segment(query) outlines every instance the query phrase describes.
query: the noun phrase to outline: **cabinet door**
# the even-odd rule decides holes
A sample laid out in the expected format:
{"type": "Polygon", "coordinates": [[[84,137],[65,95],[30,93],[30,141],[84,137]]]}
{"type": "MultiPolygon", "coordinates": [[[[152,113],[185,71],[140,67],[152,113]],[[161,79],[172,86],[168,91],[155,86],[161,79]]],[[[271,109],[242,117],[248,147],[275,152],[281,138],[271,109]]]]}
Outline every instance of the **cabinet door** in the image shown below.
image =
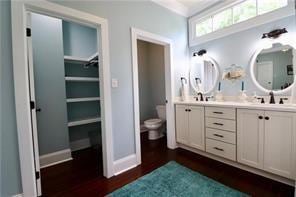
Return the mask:
{"type": "Polygon", "coordinates": [[[188,128],[189,132],[189,145],[194,148],[201,150],[205,150],[205,134],[204,119],[205,121],[204,114],[204,107],[194,106],[190,106],[189,116],[188,120],[189,124],[188,128]]]}
{"type": "Polygon", "coordinates": [[[188,106],[184,105],[176,105],[176,141],[183,144],[187,144],[188,146],[189,140],[188,142],[189,137],[188,132],[188,112],[186,111],[188,108],[188,106]]]}
{"type": "Polygon", "coordinates": [[[295,141],[296,125],[296,117],[295,113],[278,112],[266,111],[265,116],[266,120],[265,120],[264,143],[264,170],[289,178],[294,178],[295,168],[295,145],[296,139],[295,141]]]}
{"type": "Polygon", "coordinates": [[[237,112],[237,158],[238,162],[251,166],[256,168],[263,169],[263,145],[264,123],[264,111],[252,110],[238,109],[237,112]]]}

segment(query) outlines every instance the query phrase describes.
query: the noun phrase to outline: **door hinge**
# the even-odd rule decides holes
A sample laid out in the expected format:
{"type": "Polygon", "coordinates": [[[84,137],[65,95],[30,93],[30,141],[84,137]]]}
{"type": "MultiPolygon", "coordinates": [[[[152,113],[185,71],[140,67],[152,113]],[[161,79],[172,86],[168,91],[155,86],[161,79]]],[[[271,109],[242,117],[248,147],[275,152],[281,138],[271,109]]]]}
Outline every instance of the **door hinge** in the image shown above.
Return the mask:
{"type": "Polygon", "coordinates": [[[35,102],[34,101],[30,101],[30,107],[32,109],[30,110],[35,109],[35,102]]]}
{"type": "Polygon", "coordinates": [[[31,29],[30,28],[26,28],[26,35],[27,37],[31,37],[31,29]]]}
{"type": "Polygon", "coordinates": [[[38,171],[35,172],[36,180],[40,179],[40,172],[38,171]]]}

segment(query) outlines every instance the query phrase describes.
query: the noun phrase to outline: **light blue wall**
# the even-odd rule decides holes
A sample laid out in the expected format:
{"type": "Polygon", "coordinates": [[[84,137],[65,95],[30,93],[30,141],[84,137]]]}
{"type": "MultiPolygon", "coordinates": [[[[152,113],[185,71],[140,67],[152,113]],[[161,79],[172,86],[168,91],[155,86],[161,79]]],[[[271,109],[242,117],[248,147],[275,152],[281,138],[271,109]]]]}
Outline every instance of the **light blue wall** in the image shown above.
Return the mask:
{"type": "Polygon", "coordinates": [[[0,197],[9,197],[15,194],[21,193],[21,182],[19,161],[18,148],[16,121],[14,94],[13,70],[12,57],[11,34],[10,3],[7,1],[0,1],[0,10],[1,50],[0,58],[1,62],[1,75],[0,79],[1,89],[1,136],[2,134],[1,143],[1,149],[0,147],[1,155],[1,190],[0,197]]]}
{"type": "Polygon", "coordinates": [[[111,72],[111,77],[119,79],[119,87],[112,90],[112,105],[114,157],[115,160],[122,158],[131,154],[135,153],[134,123],[133,110],[132,74],[130,28],[135,27],[141,29],[167,37],[173,40],[174,44],[173,56],[173,60],[175,67],[175,76],[176,80],[175,85],[176,94],[178,93],[179,87],[180,76],[187,76],[187,62],[188,58],[187,37],[187,19],[176,14],[150,1],[116,1],[90,1],[86,3],[77,1],[58,1],[57,3],[108,19],[109,27],[110,56],[111,72]]]}
{"type": "Polygon", "coordinates": [[[37,108],[41,108],[42,112],[37,112],[37,124],[38,132],[39,154],[42,155],[51,153],[69,148],[69,138],[67,122],[67,109],[66,98],[65,77],[63,47],[62,20],[38,14],[32,14],[32,35],[33,57],[34,69],[35,91],[37,108]]]}
{"type": "Polygon", "coordinates": [[[76,23],[74,23],[63,21],[63,32],[64,50],[64,54],[70,56],[85,57],[89,57],[95,53],[97,52],[97,33],[96,29],[87,27],[76,23]]]}
{"type": "MultiPolygon", "coordinates": [[[[177,15],[151,2],[100,2],[94,1],[82,2],[68,2],[64,1],[59,3],[102,17],[107,18],[109,23],[109,34],[111,69],[112,77],[119,79],[119,88],[112,90],[112,98],[114,139],[114,155],[115,159],[120,159],[135,152],[133,120],[132,75],[131,56],[130,27],[135,27],[167,37],[173,40],[174,48],[173,59],[175,67],[175,76],[178,81],[181,76],[187,76],[187,62],[188,58],[187,37],[187,22],[186,18],[177,15]]],[[[2,47],[6,50],[2,53],[1,62],[3,65],[1,76],[1,88],[5,94],[1,94],[1,103],[3,107],[1,111],[2,118],[1,123],[2,136],[1,149],[2,154],[1,163],[2,174],[1,179],[2,190],[1,197],[6,197],[15,194],[21,193],[20,173],[15,113],[14,98],[14,91],[12,71],[11,30],[10,3],[0,1],[1,11],[1,35],[2,47]]],[[[176,82],[175,90],[179,90],[179,83],[176,82]]]]}
{"type": "MultiPolygon", "coordinates": [[[[286,28],[293,35],[295,35],[295,16],[291,16],[277,21],[259,26],[237,33],[218,39],[190,48],[191,56],[192,53],[201,49],[206,49],[209,55],[215,59],[219,65],[222,74],[224,69],[232,64],[236,64],[244,67],[247,72],[247,76],[243,79],[245,82],[245,86],[248,95],[252,95],[255,90],[259,95],[264,95],[254,84],[250,78],[249,66],[250,60],[256,49],[261,39],[262,34],[278,28],[286,28]]],[[[238,94],[240,89],[241,81],[239,80],[234,83],[223,80],[222,83],[222,90],[225,95],[234,96],[238,94]]]]}

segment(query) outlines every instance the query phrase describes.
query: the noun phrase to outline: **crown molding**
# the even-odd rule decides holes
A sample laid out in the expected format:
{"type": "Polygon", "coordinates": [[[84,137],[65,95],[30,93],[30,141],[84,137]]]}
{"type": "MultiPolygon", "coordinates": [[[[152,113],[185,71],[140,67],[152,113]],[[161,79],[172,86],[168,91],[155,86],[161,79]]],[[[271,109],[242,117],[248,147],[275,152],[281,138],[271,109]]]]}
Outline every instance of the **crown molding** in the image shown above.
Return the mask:
{"type": "Polygon", "coordinates": [[[189,17],[189,9],[181,3],[177,2],[179,1],[173,0],[150,0],[153,2],[174,12],[185,17],[189,17]]]}

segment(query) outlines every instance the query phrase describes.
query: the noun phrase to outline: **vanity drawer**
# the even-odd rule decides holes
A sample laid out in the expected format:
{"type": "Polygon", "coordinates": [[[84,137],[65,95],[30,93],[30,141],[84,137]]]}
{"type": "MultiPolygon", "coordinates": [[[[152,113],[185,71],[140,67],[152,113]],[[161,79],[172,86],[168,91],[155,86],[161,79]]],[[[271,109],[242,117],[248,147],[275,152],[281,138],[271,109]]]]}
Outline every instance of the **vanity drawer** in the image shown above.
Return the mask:
{"type": "Polygon", "coordinates": [[[213,107],[207,107],[205,108],[206,114],[207,117],[211,117],[227,119],[235,120],[236,118],[236,110],[233,108],[229,108],[213,107]]]}
{"type": "Polygon", "coordinates": [[[231,144],[226,143],[215,140],[210,139],[206,139],[206,152],[222,157],[226,158],[230,160],[236,161],[236,146],[231,144]]]}
{"type": "Polygon", "coordinates": [[[236,121],[232,120],[221,119],[217,118],[206,117],[206,127],[218,129],[223,130],[234,132],[236,132],[236,121]]]}
{"type": "Polygon", "coordinates": [[[212,139],[221,141],[233,144],[236,144],[236,134],[232,132],[226,131],[215,129],[210,128],[206,128],[206,137],[212,139]]]}

